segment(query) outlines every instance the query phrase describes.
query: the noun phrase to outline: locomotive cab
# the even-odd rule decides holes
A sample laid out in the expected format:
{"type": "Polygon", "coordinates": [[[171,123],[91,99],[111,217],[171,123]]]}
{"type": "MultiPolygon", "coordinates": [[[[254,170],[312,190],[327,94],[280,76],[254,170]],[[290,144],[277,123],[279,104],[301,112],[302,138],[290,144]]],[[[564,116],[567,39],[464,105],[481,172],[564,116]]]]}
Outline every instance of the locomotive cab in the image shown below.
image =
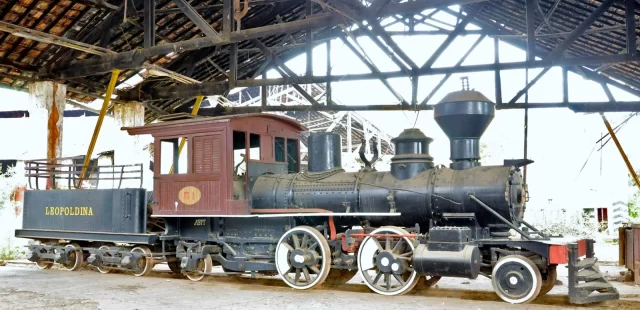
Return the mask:
{"type": "Polygon", "coordinates": [[[300,165],[299,137],[304,127],[289,118],[268,114],[248,115],[175,121],[132,128],[122,128],[133,135],[152,134],[156,148],[154,155],[154,192],[161,193],[153,203],[153,216],[166,216],[183,217],[205,215],[248,215],[251,209],[251,188],[257,177],[266,173],[278,174],[299,171],[300,165]]]}

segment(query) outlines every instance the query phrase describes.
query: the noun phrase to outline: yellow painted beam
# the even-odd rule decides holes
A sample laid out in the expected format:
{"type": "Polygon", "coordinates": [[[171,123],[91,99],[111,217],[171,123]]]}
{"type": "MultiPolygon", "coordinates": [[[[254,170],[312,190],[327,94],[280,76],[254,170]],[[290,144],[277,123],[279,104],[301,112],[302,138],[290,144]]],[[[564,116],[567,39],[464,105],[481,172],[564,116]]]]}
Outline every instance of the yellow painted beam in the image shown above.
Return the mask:
{"type": "Polygon", "coordinates": [[[624,151],[615,133],[610,124],[602,112],[600,114],[607,129],[610,135],[618,149],[625,163],[639,190],[640,190],[640,181],[634,169],[624,151]]]}
{"type": "Polygon", "coordinates": [[[121,71],[117,69],[113,69],[110,81],[108,85],[102,106],[94,131],[90,144],[85,157],[79,181],[76,187],[80,187],[80,186],[86,175],[93,151],[103,123],[104,118],[107,112],[112,95],[116,85],[119,74],[121,71]]]}
{"type": "MultiPolygon", "coordinates": [[[[198,112],[202,102],[204,98],[204,96],[198,96],[194,105],[191,112],[191,115],[197,115],[198,112]]],[[[186,138],[181,138],[181,139],[178,150],[178,157],[175,162],[179,162],[180,155],[183,149],[186,142],[186,138]]],[[[170,169],[169,174],[173,174],[174,170],[174,166],[173,163],[170,169]]]]}

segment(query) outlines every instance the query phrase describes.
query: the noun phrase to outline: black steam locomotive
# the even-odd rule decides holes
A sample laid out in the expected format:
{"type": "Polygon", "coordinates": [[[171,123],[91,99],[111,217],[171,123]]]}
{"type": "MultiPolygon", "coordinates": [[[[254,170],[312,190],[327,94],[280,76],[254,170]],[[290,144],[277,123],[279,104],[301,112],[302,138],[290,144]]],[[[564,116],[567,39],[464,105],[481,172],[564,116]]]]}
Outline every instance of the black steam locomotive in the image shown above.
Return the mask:
{"type": "Polygon", "coordinates": [[[177,171],[179,136],[188,139],[188,169],[164,174],[160,170],[161,150],[156,150],[155,187],[148,206],[141,197],[145,191],[137,189],[87,189],[28,191],[25,196],[25,228],[16,231],[16,236],[38,240],[31,245],[30,259],[43,269],[60,262],[66,270],[75,270],[85,263],[105,273],[111,270],[127,270],[138,276],[149,274],[155,263],[166,262],[172,270],[196,281],[211,273],[213,265],[219,265],[228,273],[247,273],[278,274],[293,289],[309,289],[324,284],[342,285],[358,273],[371,290],[384,295],[401,295],[422,283],[421,288],[432,286],[442,277],[460,277],[474,279],[481,275],[491,278],[495,292],[509,303],[526,303],[550,291],[555,284],[557,264],[569,264],[569,298],[572,303],[586,303],[619,298],[618,291],[599,274],[591,240],[566,240],[545,235],[523,220],[528,189],[522,180],[520,168],[532,162],[528,160],[505,160],[503,166],[481,166],[478,141],[495,115],[495,105],[477,91],[464,90],[450,94],[434,107],[435,120],[450,139],[451,161],[449,167],[435,166],[429,152],[431,139],[415,128],[407,129],[394,139],[396,155],[391,159],[391,171],[376,171],[361,149],[360,155],[365,165],[359,172],[345,172],[341,167],[342,140],[335,134],[309,134],[308,171],[300,172],[298,145],[302,126],[288,119],[268,114],[247,115],[169,122],[125,129],[132,134],[153,134],[157,146],[165,142],[172,148],[177,171]],[[84,220],[82,208],[76,210],[81,203],[103,217],[103,221],[84,220]],[[233,163],[234,151],[244,151],[242,163],[233,163]],[[161,231],[149,228],[152,221],[161,231]]]}

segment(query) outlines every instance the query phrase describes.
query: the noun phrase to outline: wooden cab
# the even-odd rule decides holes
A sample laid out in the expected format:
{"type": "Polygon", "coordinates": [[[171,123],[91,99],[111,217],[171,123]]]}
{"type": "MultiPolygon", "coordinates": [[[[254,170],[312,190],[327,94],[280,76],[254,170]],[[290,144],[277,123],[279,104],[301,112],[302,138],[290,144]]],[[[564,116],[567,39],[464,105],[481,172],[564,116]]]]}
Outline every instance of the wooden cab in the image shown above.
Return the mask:
{"type": "Polygon", "coordinates": [[[246,215],[250,213],[250,189],[257,176],[268,172],[275,173],[298,172],[300,168],[300,133],[306,129],[295,120],[271,114],[246,114],[232,116],[191,119],[157,123],[138,127],[121,128],[132,135],[151,134],[154,139],[154,195],[153,216],[246,215]]]}

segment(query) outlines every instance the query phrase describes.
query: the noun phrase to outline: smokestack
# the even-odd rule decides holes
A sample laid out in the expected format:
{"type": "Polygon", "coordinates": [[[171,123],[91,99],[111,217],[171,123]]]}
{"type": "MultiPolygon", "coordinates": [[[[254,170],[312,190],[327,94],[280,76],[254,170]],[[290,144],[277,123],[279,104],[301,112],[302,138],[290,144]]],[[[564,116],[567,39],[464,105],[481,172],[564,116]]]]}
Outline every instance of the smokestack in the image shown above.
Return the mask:
{"type": "Polygon", "coordinates": [[[468,83],[465,85],[466,78],[463,78],[463,90],[450,93],[437,104],[434,106],[434,118],[450,140],[451,163],[449,168],[457,170],[461,170],[482,165],[479,161],[480,157],[480,138],[492,120],[495,114],[495,104],[488,99],[481,93],[474,90],[469,90],[468,83]]]}

